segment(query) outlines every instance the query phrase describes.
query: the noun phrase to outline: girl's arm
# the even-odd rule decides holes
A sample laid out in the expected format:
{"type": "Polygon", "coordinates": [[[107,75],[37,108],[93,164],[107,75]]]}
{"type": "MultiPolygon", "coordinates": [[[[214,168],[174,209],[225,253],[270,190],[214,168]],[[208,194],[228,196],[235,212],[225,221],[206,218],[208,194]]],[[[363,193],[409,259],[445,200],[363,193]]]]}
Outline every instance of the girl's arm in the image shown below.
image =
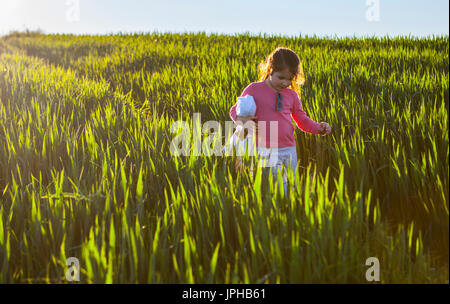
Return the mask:
{"type": "Polygon", "coordinates": [[[295,97],[292,115],[291,115],[297,125],[302,131],[313,134],[320,134],[320,128],[321,130],[320,124],[309,118],[302,108],[301,102],[297,94],[298,93],[295,93],[295,97]]]}
{"type": "Polygon", "coordinates": [[[236,121],[237,113],[236,115],[237,101],[231,108],[229,112],[230,117],[235,123],[236,121]]]}

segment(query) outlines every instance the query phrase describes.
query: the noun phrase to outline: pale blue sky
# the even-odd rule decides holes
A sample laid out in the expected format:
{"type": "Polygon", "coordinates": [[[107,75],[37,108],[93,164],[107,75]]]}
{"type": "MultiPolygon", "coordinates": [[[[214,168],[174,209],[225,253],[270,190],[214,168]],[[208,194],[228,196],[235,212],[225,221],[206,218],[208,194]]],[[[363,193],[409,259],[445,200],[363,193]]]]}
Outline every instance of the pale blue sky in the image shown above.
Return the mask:
{"type": "Polygon", "coordinates": [[[197,32],[233,34],[247,32],[255,34],[263,33],[288,36],[307,35],[338,37],[349,36],[395,36],[404,35],[423,36],[449,33],[449,5],[447,0],[340,0],[285,0],[279,1],[257,0],[162,0],[158,1],[150,0],[0,0],[0,35],[5,34],[12,30],[41,29],[47,33],[80,33],[98,34],[118,32],[197,32]],[[376,17],[376,3],[379,3],[379,21],[369,21],[366,14],[376,17]],[[79,5],[79,15],[77,11],[77,1],[79,5]]]}

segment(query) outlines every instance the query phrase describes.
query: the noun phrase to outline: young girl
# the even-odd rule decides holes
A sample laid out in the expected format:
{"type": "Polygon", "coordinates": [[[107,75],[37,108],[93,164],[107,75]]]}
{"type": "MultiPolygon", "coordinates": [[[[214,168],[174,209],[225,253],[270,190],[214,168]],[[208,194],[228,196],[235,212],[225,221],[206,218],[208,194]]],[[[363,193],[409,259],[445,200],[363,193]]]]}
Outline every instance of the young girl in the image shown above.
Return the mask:
{"type": "MultiPolygon", "coordinates": [[[[331,132],[331,128],[327,122],[317,123],[309,118],[302,108],[299,89],[304,84],[305,80],[300,60],[295,52],[287,48],[279,47],[272,52],[259,66],[259,82],[252,83],[245,88],[240,97],[252,95],[256,104],[256,115],[243,117],[236,115],[237,102],[230,110],[230,117],[234,122],[241,121],[244,125],[247,121],[252,120],[266,127],[265,135],[259,136],[257,124],[255,128],[258,151],[266,155],[276,152],[275,162],[271,165],[273,177],[276,178],[278,170],[289,165],[296,173],[297,167],[297,155],[292,118],[298,127],[305,132],[325,136],[331,132]],[[272,134],[279,136],[271,138],[271,122],[277,122],[278,126],[277,134],[272,129],[272,134]]],[[[287,175],[284,169],[283,179],[285,194],[287,190],[287,175]]]]}

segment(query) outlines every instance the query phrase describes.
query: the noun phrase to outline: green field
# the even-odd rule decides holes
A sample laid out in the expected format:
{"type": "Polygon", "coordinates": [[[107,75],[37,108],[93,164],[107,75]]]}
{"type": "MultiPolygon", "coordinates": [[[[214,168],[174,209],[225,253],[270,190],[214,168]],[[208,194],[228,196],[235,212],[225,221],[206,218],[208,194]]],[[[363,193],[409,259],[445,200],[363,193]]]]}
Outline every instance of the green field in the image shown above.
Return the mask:
{"type": "Polygon", "coordinates": [[[0,37],[0,283],[67,283],[67,258],[79,258],[81,283],[379,283],[366,281],[366,258],[377,257],[380,264],[380,283],[448,283],[449,235],[449,152],[448,129],[449,91],[449,36],[346,39],[239,35],[234,36],[197,34],[136,34],[99,36],[51,35],[27,32],[0,37]],[[326,137],[295,131],[299,161],[298,189],[282,193],[264,169],[253,175],[234,171],[233,159],[219,156],[172,156],[169,150],[174,135],[169,128],[174,121],[183,120],[192,125],[193,113],[201,113],[202,122],[215,119],[225,126],[230,108],[247,85],[258,80],[257,66],[277,45],[294,49],[302,61],[306,79],[302,92],[302,107],[314,121],[327,121],[334,130],[326,137]]]}

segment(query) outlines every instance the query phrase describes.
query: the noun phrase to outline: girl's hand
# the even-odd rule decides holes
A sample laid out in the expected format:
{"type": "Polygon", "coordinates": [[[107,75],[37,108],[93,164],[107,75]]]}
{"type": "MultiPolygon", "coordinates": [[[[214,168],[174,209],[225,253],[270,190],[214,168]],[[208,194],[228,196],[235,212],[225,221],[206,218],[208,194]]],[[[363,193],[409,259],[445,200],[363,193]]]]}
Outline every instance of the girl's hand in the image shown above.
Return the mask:
{"type": "Polygon", "coordinates": [[[240,121],[244,126],[246,122],[251,121],[255,122],[255,128],[256,132],[258,130],[257,117],[258,116],[237,116],[236,118],[236,122],[240,121]]]}
{"type": "Polygon", "coordinates": [[[320,123],[319,132],[321,136],[324,136],[330,134],[332,129],[331,128],[328,123],[324,122],[322,122],[320,123]]]}

